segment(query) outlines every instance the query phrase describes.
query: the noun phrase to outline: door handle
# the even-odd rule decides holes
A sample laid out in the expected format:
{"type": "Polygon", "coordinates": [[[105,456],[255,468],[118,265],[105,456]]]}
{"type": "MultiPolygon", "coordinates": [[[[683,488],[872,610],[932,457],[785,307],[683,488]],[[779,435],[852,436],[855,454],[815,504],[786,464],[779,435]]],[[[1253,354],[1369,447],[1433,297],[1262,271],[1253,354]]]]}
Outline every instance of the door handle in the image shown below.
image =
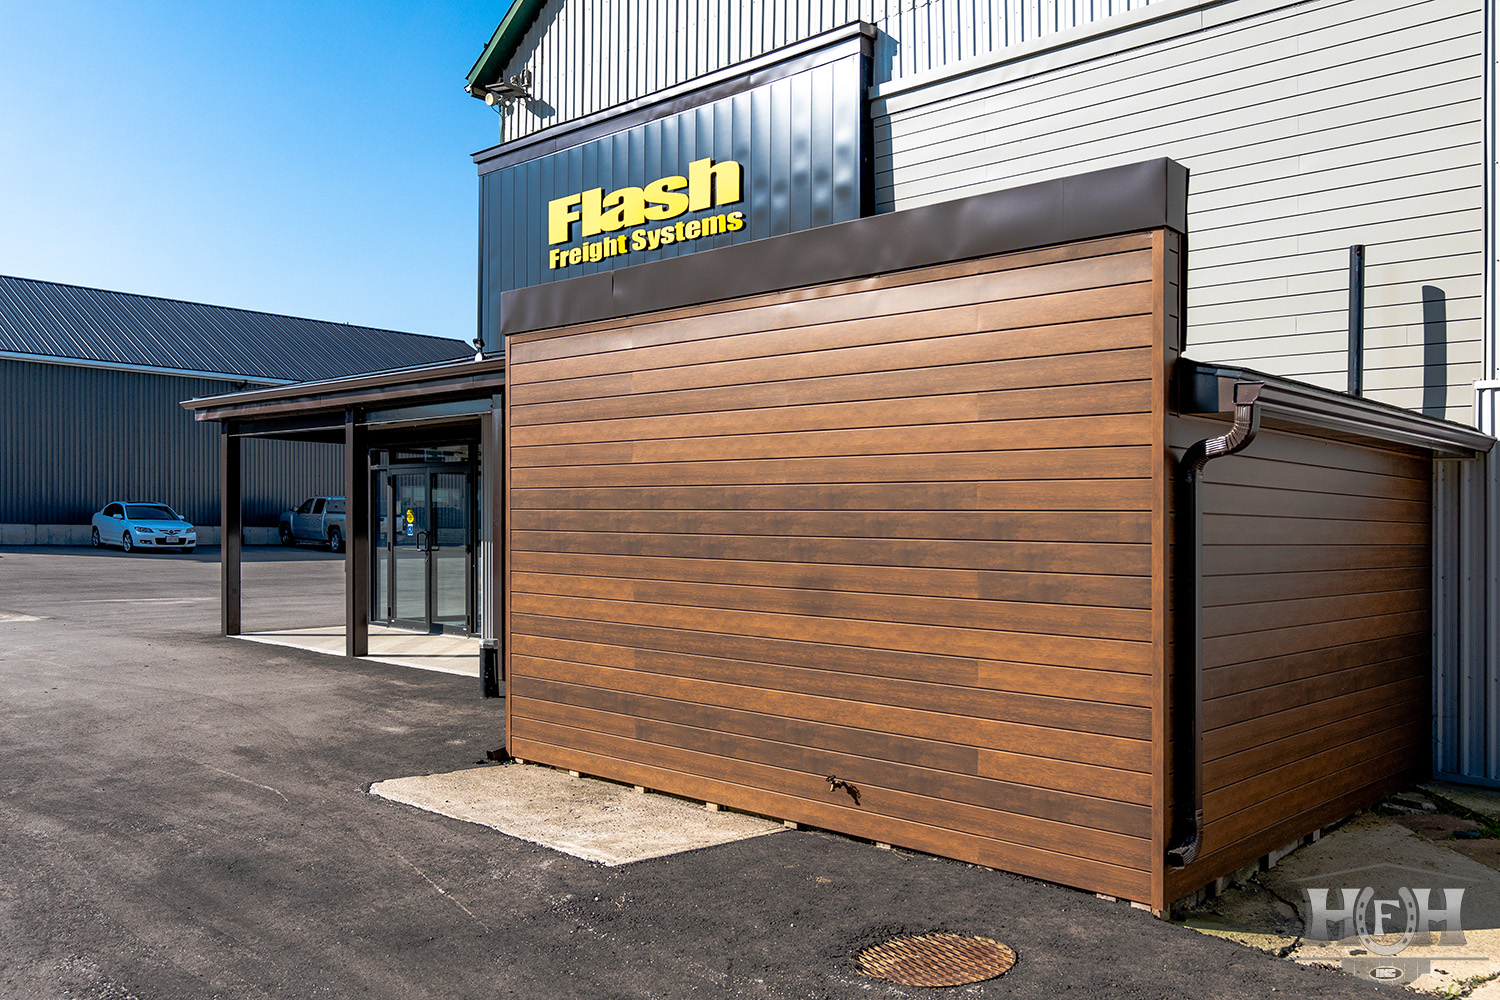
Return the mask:
{"type": "Polygon", "coordinates": [[[428,538],[428,532],[424,531],[418,531],[416,535],[416,547],[417,551],[429,551],[428,538]]]}

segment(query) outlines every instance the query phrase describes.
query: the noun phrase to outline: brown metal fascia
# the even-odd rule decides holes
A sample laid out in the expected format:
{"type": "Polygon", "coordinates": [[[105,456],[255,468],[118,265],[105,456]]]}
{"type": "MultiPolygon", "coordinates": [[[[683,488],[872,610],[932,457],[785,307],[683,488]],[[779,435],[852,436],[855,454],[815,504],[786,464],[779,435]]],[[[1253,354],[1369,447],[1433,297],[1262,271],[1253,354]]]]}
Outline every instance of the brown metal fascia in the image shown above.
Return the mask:
{"type": "Polygon", "coordinates": [[[1409,411],[1399,407],[1247,369],[1198,363],[1182,358],[1178,374],[1180,414],[1224,413],[1233,410],[1232,387],[1236,382],[1249,380],[1263,383],[1258,404],[1268,424],[1274,422],[1327,430],[1377,443],[1398,444],[1457,458],[1473,458],[1489,452],[1495,446],[1495,438],[1475,428],[1409,411]]]}
{"type": "Polygon", "coordinates": [[[520,289],[503,293],[503,336],[878,275],[1014,251],[1163,228],[1186,231],[1187,170],[1176,162],[1162,158],[842,223],[520,289]]]}
{"type": "Polygon", "coordinates": [[[349,405],[362,407],[395,399],[429,398],[442,395],[489,395],[503,390],[505,383],[505,366],[503,358],[492,361],[463,363],[474,366],[473,370],[457,376],[450,375],[434,381],[428,380],[436,373],[429,369],[406,370],[338,382],[318,383],[301,383],[283,388],[193,399],[181,403],[200,421],[219,421],[244,417],[280,416],[342,411],[349,405]]]}

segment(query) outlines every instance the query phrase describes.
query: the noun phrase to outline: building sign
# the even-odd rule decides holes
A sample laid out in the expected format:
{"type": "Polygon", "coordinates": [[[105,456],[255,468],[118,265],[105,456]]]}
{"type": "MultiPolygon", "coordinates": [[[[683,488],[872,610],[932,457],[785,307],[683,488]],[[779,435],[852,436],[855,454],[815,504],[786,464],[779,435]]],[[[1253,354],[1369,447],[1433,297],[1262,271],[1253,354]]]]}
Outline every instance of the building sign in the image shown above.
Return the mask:
{"type": "MultiPolygon", "coordinates": [[[[661,177],[642,188],[627,187],[607,193],[598,187],[548,202],[548,235],[550,244],[568,244],[579,232],[584,240],[630,227],[643,227],[647,221],[659,221],[742,201],[743,167],[738,161],[715,162],[711,157],[691,162],[686,174],[661,177]]],[[[657,228],[636,228],[628,233],[561,249],[554,247],[548,250],[548,269],[598,262],[612,257],[744,230],[745,212],[735,211],[657,228]]]]}
{"type": "Polygon", "coordinates": [[[869,38],[845,32],[822,47],[805,47],[785,60],[746,64],[745,73],[687,93],[668,92],[655,102],[628,106],[613,116],[600,115],[476,154],[481,184],[480,295],[481,337],[492,348],[498,346],[503,293],[513,289],[605,271],[855,219],[872,211],[872,153],[865,99],[869,78],[869,38]]]}

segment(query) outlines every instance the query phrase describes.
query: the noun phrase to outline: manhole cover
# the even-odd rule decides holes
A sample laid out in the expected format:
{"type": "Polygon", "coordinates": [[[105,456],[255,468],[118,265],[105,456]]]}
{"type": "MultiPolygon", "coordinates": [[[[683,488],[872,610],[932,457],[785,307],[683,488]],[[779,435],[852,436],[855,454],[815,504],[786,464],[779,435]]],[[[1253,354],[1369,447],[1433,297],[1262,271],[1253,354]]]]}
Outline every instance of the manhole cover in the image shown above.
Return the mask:
{"type": "Polygon", "coordinates": [[[997,977],[1010,969],[1016,961],[1016,953],[1009,946],[989,938],[940,932],[900,937],[862,950],[856,957],[856,964],[862,975],[904,985],[918,987],[942,987],[969,984],[997,977]]]}

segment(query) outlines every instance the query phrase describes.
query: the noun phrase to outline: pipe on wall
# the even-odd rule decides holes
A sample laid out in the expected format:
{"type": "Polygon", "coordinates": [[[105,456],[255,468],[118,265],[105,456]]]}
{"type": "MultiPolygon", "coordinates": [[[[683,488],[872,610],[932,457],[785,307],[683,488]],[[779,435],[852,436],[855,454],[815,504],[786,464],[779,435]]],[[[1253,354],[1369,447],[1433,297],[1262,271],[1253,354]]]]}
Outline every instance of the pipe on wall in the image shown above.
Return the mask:
{"type": "Polygon", "coordinates": [[[1233,386],[1234,422],[1227,433],[1192,444],[1176,463],[1176,516],[1175,632],[1177,659],[1174,675],[1173,733],[1175,742],[1174,769],[1175,808],[1173,842],[1165,854],[1168,865],[1176,871],[1186,867],[1202,853],[1203,819],[1202,739],[1202,518],[1200,491],[1203,469],[1210,460],[1239,452],[1251,443],[1259,429],[1260,413],[1257,403],[1263,383],[1240,381],[1233,386]]]}

